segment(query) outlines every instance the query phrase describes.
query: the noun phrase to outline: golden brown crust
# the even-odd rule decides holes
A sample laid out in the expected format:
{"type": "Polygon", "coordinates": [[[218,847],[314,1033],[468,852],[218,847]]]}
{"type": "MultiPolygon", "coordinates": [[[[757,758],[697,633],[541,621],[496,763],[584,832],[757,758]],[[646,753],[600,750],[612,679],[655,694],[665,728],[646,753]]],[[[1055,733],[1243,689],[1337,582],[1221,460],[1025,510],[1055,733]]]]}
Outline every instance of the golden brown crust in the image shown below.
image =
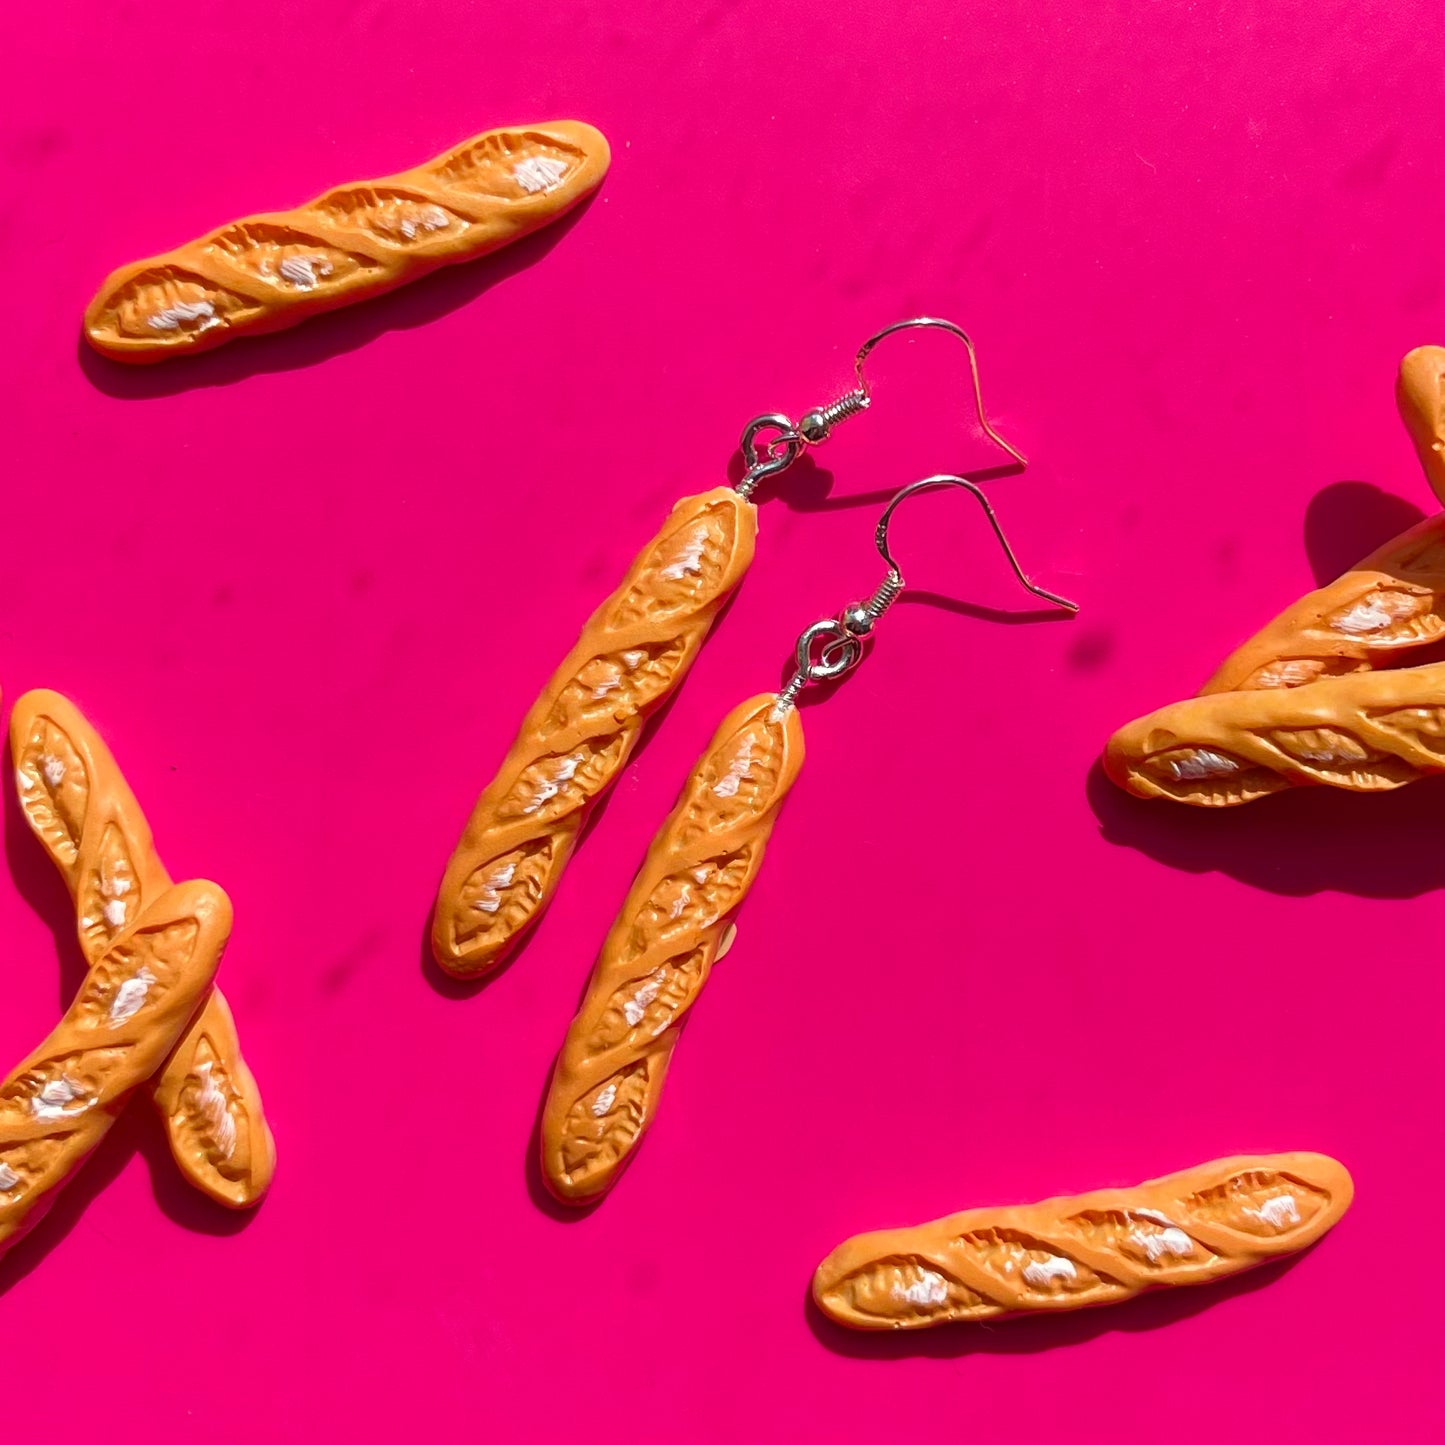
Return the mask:
{"type": "Polygon", "coordinates": [[[1323,784],[1356,791],[1386,791],[1427,774],[1445,771],[1445,662],[1413,668],[1357,673],[1284,690],[1223,693],[1181,701],[1127,725],[1111,738],[1103,762],[1111,780],[1140,797],[1159,797],[1200,806],[1231,806],[1292,786],[1323,784]]]}
{"type": "Polygon", "coordinates": [[[1303,597],[1235,651],[1200,690],[1204,694],[1240,690],[1295,687],[1325,678],[1395,664],[1407,650],[1435,643],[1445,637],[1445,512],[1425,520],[1394,538],[1334,582],[1303,597]]]}
{"type": "Polygon", "coordinates": [[[9,1075],[0,1089],[0,1251],[5,1249],[36,1223],[64,1183],[102,1139],[130,1095],[158,1069],[195,1012],[213,976],[230,929],[231,911],[227,896],[213,883],[189,882],[164,890],[134,923],[126,926],[92,965],[74,1002],[44,1043],[9,1075]]]}
{"type": "Polygon", "coordinates": [[[1441,501],[1445,503],[1445,349],[1438,346],[1423,346],[1409,352],[1400,364],[1396,395],[1401,416],[1415,444],[1428,480],[1441,501]]]}
{"type": "Polygon", "coordinates": [[[803,763],[802,723],[792,707],[776,712],[776,696],[770,693],[747,701],[728,715],[685,784],[676,806],[655,837],[600,955],[556,1063],[541,1121],[542,1174],[553,1194],[566,1202],[585,1203],[608,1191],[654,1118],[669,1061],[686,1017],[728,936],[731,918],[750,890],[779,810],[803,763]]]}
{"type": "Polygon", "coordinates": [[[623,769],[648,719],[682,681],[719,613],[752,560],[757,526],[755,506],[726,487],[683,499],[634,562],[620,586],[598,609],[527,715],[499,771],[480,797],[442,879],[433,917],[432,949],[439,966],[457,977],[477,977],[495,968],[545,910],[592,808],[623,769]]]}
{"type": "MultiPolygon", "coordinates": [[[[93,964],[172,884],[155,850],[150,827],[107,746],[75,706],[57,693],[38,689],[19,698],[11,716],[11,736],[22,809],[31,827],[63,875],[76,903],[78,936],[87,960],[93,964]]],[[[184,1176],[202,1192],[230,1208],[257,1204],[270,1183],[275,1154],[255,1081],[243,1059],[230,1010],[219,993],[213,990],[179,1037],[173,1054],[148,1087],[165,1123],[173,1155],[184,1176]],[[217,1112],[216,1091],[224,1093],[232,1123],[229,1131],[217,1112]],[[234,1135],[233,1158],[224,1157],[223,1143],[234,1135]],[[219,1131],[220,1139],[209,1149],[198,1144],[219,1131]]]]}
{"type": "Polygon", "coordinates": [[[600,185],[610,161],[607,141],[595,128],[574,120],[484,132],[416,168],[389,177],[337,186],[298,210],[246,217],[165,254],[123,266],[109,276],[85,312],[84,334],[96,350],[116,360],[145,363],[211,349],[236,336],[276,331],[324,311],[386,292],[442,266],[483,256],[561,217],[600,185]]]}
{"type": "Polygon", "coordinates": [[[1307,1248],[1339,1221],[1351,1202],[1354,1186],[1341,1163],[1313,1152],[1226,1158],[1127,1189],[1110,1189],[1023,1206],[970,1210],[922,1225],[855,1236],[833,1251],[816,1270],[811,1291],[820,1310],[840,1324],[862,1330],[913,1329],[1022,1313],[1053,1312],[1116,1303],[1161,1286],[1204,1284],[1307,1248]]]}

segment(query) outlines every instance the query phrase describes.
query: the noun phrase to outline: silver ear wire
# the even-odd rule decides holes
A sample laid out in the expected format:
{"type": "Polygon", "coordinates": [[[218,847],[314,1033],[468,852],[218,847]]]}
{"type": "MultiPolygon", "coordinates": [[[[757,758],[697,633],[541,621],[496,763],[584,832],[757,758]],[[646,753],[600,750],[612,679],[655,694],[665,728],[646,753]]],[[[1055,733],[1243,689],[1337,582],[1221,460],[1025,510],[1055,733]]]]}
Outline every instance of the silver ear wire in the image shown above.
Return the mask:
{"type": "Polygon", "coordinates": [[[865,364],[878,343],[896,333],[913,329],[939,329],[960,339],[967,351],[977,421],[987,437],[1017,462],[1020,469],[1027,468],[1027,458],[998,432],[988,417],[983,399],[976,349],[969,335],[954,323],[941,318],[915,317],[891,324],[867,339],[855,355],[856,387],[832,403],[806,411],[796,424],[782,412],[754,417],[745,428],[740,442],[746,469],[735,490],[749,498],[759,482],[786,469],[808,448],[826,441],[837,424],[868,409],[873,401],[865,364]]]}
{"type": "Polygon", "coordinates": [[[905,589],[904,577],[891,549],[889,532],[892,519],[900,505],[911,496],[924,491],[957,486],[977,499],[1018,581],[1027,591],[1072,613],[1078,613],[1078,604],[1034,583],[1023,570],[985,493],[970,479],[950,474],[938,474],[907,485],[892,498],[879,520],[875,532],[876,544],[889,572],[868,601],[852,603],[836,616],[815,622],[800,635],[795,648],[795,668],[789,681],[779,694],[770,714],[775,721],[782,717],[807,685],[840,677],[861,661],[874,626],[905,589]]]}
{"type": "Polygon", "coordinates": [[[987,497],[978,485],[967,478],[950,474],[938,474],[913,483],[898,492],[885,509],[877,525],[875,539],[879,552],[889,569],[889,574],[870,603],[861,605],[866,612],[883,599],[871,615],[874,622],[904,587],[902,575],[890,548],[889,531],[893,515],[906,499],[919,492],[947,487],[958,487],[973,495],[981,507],[1018,581],[1027,591],[1072,613],[1078,613],[1078,604],[1035,584],[1023,570],[987,497]]]}
{"type": "Polygon", "coordinates": [[[870,395],[865,373],[865,362],[876,346],[890,335],[912,329],[938,329],[958,338],[967,350],[977,420],[985,435],[999,447],[1016,460],[1022,469],[1028,465],[1025,455],[1004,438],[989,420],[983,398],[976,349],[970,337],[961,327],[945,319],[932,317],[917,317],[894,323],[869,338],[858,351],[855,360],[855,371],[858,381],[857,395],[862,395],[865,406],[870,395]]]}

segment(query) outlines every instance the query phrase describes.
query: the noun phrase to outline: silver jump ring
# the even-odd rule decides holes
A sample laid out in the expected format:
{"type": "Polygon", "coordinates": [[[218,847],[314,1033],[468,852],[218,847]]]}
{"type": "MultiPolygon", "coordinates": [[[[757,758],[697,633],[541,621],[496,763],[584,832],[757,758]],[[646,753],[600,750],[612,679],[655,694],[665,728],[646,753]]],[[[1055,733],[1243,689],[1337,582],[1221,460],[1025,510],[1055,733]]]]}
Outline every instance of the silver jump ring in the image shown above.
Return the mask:
{"type": "Polygon", "coordinates": [[[808,682],[826,681],[841,676],[857,664],[862,654],[862,644],[834,617],[811,624],[799,637],[795,653],[796,670],[808,682]]]}
{"type": "Polygon", "coordinates": [[[759,481],[782,472],[796,460],[803,448],[803,439],[787,415],[776,413],[755,417],[744,429],[740,445],[746,469],[736,489],[745,497],[749,496],[759,481]],[[760,434],[769,431],[777,434],[759,441],[760,434]]]}

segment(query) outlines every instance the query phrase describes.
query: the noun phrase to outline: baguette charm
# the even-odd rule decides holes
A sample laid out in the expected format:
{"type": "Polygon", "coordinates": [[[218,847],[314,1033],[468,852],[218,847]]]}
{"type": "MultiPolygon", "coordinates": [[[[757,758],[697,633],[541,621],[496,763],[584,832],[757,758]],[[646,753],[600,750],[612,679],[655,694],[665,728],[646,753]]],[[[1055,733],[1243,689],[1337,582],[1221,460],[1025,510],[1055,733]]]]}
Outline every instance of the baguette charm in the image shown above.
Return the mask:
{"type": "Polygon", "coordinates": [[[832,1252],[816,1270],[811,1291],[820,1311],[841,1325],[860,1330],[917,1329],[951,1322],[989,1320],[1020,1313],[1050,1313],[1120,1302],[1161,1286],[1206,1284],[1305,1249],[1339,1221],[1352,1200],[1353,1183],[1341,1163],[1317,1153],[1288,1153],[1223,1159],[1127,1189],[1112,1189],[1025,1206],[965,1211],[924,1225],[854,1236],[832,1252]]]}
{"type": "Polygon", "coordinates": [[[416,168],[392,176],[335,187],[298,210],[249,216],[170,252],[121,267],[108,277],[85,312],[84,333],[95,350],[120,362],[147,363],[214,348],[237,336],[275,331],[349,303],[381,294],[448,264],[478,258],[547,225],[599,187],[609,166],[609,147],[599,131],[578,121],[556,122],[484,132],[416,168]]]}
{"type": "Polygon", "coordinates": [[[481,795],[441,882],[433,917],[432,950],[440,967],[459,978],[479,977],[496,967],[547,907],[589,813],[624,768],[647,720],[683,680],[718,614],[752,561],[757,523],[755,506],[724,486],[678,502],[658,535],[642,550],[618,589],[602,604],[525,718],[500,770],[481,795]]]}
{"type": "Polygon", "coordinates": [[[1129,724],[1110,740],[1103,763],[1110,778],[1131,793],[1208,807],[1233,806],[1294,786],[1321,784],[1359,792],[1390,790],[1427,774],[1445,771],[1445,662],[1410,668],[1355,673],[1287,689],[1212,694],[1176,703],[1129,724]]]}
{"type": "Polygon", "coordinates": [[[655,838],[604,946],[557,1060],[541,1119],[542,1174],[550,1190],[563,1202],[586,1203],[607,1192],[625,1166],[654,1118],[669,1062],[688,1012],[705,984],[713,961],[727,945],[731,918],[750,890],[779,810],[803,763],[803,732],[797,711],[770,693],[744,703],[726,718],[689,778],[674,809],[655,838]]]}
{"type": "MultiPolygon", "coordinates": [[[[150,827],[106,745],[73,704],[57,693],[37,690],[20,697],[12,713],[11,734],[22,812],[62,875],[76,903],[79,940],[87,961],[94,966],[119,937],[173,885],[154,848],[150,827]]],[[[174,1051],[149,1087],[166,1128],[173,1155],[187,1180],[218,1203],[235,1208],[254,1206],[266,1191],[274,1170],[274,1146],[254,1079],[243,1059],[229,1007],[218,991],[211,990],[183,1030],[174,1051]]]]}
{"type": "Polygon", "coordinates": [[[214,883],[190,882],[166,889],[135,923],[126,925],[92,966],[74,1002],[46,1041],[0,1084],[0,1252],[9,1247],[44,1214],[57,1192],[101,1141],[131,1093],[159,1068],[198,1006],[214,974],[230,928],[231,910],[225,894],[214,883]]]}

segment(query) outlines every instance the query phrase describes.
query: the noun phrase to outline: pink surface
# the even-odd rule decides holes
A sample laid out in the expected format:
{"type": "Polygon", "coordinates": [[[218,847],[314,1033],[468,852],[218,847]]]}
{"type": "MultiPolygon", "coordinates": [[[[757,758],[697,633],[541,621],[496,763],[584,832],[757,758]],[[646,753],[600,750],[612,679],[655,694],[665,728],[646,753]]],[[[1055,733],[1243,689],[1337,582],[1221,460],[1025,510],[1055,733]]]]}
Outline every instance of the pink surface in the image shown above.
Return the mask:
{"type": "MultiPolygon", "coordinates": [[[[148,2],[25,7],[9,18],[4,149],[6,560],[0,572],[0,684],[61,688],[91,713],[129,774],[173,873],[222,880],[238,914],[222,976],[275,1122],[282,1162],[272,1197],[249,1222],[213,1212],[174,1179],[147,1108],[133,1108],[48,1221],[0,1267],[0,1353],[11,1362],[10,1418],[87,1440],[879,1441],[1437,1441],[1441,1436],[1445,865],[1439,781],[1380,798],[1293,794],[1223,817],[1123,800],[1090,770],[1111,726],[1189,691],[1241,636],[1431,504],[1391,403],[1394,364],[1410,345],[1445,338],[1445,156],[1435,6],[1350,3],[826,6],[819,0],[662,7],[148,2]],[[680,1047],[658,1125],[613,1198],[575,1222],[542,1204],[529,1158],[540,1091],[592,955],[652,831],[721,712],[777,680],[796,632],[876,580],[870,533],[883,494],[928,471],[991,460],[961,416],[962,358],[944,337],[879,350],[877,403],[764,505],[757,566],[656,738],[627,772],[544,924],[514,966],[476,996],[437,987],[420,960],[428,906],[448,848],[527,700],[675,496],[718,483],[748,415],[823,401],[847,384],[851,350],[873,328],[926,309],[974,331],[996,420],[1034,462],[993,494],[1026,566],[1085,605],[1077,622],[1003,626],[969,608],[1024,608],[964,497],[916,501],[895,532],[911,581],[969,606],[900,605],[863,669],[807,719],[809,757],[740,928],[680,1047]],[[616,157],[604,193],[572,223],[516,250],[294,332],[145,373],[76,353],[80,310],[109,267],[342,181],[400,169],[488,125],[572,115],[603,127],[616,157]],[[804,1308],[812,1267],[845,1234],[964,1208],[1136,1180],[1239,1150],[1327,1150],[1354,1171],[1358,1203],[1335,1234],[1289,1270],[1083,1316],[879,1341],[842,1335],[804,1308]]],[[[2,1054],[16,1059],[48,1028],[79,972],[65,897],[6,796],[2,1054]]]]}

